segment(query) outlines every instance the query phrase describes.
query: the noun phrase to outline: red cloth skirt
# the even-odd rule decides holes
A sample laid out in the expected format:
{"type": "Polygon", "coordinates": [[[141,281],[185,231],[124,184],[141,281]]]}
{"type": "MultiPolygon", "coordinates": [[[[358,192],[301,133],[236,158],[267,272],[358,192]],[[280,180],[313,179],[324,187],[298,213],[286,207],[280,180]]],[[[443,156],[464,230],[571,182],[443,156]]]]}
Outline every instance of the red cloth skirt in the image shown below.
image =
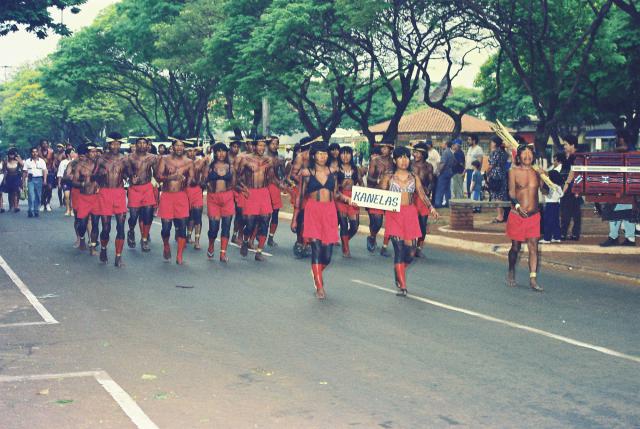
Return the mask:
{"type": "Polygon", "coordinates": [[[245,202],[243,214],[251,216],[252,215],[270,215],[273,211],[271,203],[271,198],[268,187],[262,188],[250,188],[249,191],[250,195],[245,202]]]}
{"type": "Polygon", "coordinates": [[[235,213],[234,198],[234,192],[229,190],[224,192],[212,193],[207,193],[207,213],[209,218],[218,218],[231,216],[235,213]]]}
{"type": "Polygon", "coordinates": [[[386,211],[385,236],[395,236],[403,240],[413,240],[421,237],[422,235],[418,218],[418,211],[415,205],[402,205],[399,212],[386,211]]]}
{"type": "Polygon", "coordinates": [[[385,215],[385,211],[383,210],[372,208],[368,208],[366,209],[370,216],[371,215],[385,215]]]}
{"type": "Polygon", "coordinates": [[[156,199],[153,186],[150,182],[142,185],[133,185],[128,188],[128,207],[131,208],[147,207],[156,205],[156,199]]]}
{"type": "Polygon", "coordinates": [[[83,194],[78,191],[77,194],[73,197],[77,208],[76,209],[77,215],[79,219],[83,219],[92,214],[97,215],[99,210],[99,205],[98,194],[83,194]]]}
{"type": "Polygon", "coordinates": [[[162,219],[166,220],[175,219],[184,219],[189,217],[189,203],[186,191],[172,192],[163,191],[160,196],[160,201],[158,211],[158,216],[162,219]]]}
{"type": "Polygon", "coordinates": [[[430,209],[426,206],[420,197],[416,194],[414,196],[414,204],[416,207],[420,216],[429,216],[430,213],[430,209]]]}
{"type": "Polygon", "coordinates": [[[191,186],[186,188],[186,191],[189,202],[189,208],[202,208],[204,204],[203,195],[203,189],[199,186],[191,186]]]}
{"type": "Polygon", "coordinates": [[[279,209],[283,207],[283,205],[280,190],[278,186],[272,183],[268,187],[270,195],[272,207],[273,210],[279,209]]]}
{"type": "Polygon", "coordinates": [[[304,209],[304,227],[303,236],[304,238],[320,240],[324,244],[333,244],[339,242],[338,221],[336,211],[336,206],[333,201],[327,202],[319,202],[312,198],[309,198],[304,209]]]}
{"type": "Polygon", "coordinates": [[[538,212],[531,216],[524,218],[519,215],[515,210],[511,210],[507,219],[506,234],[511,240],[523,242],[531,238],[540,238],[540,213],[538,212]]]}
{"type": "Polygon", "coordinates": [[[109,216],[127,213],[126,192],[124,188],[101,188],[97,194],[98,196],[98,214],[104,216],[109,216]]]}
{"type": "Polygon", "coordinates": [[[154,205],[157,209],[159,203],[160,195],[160,191],[158,187],[154,186],[153,185],[153,190],[155,201],[154,205]]]}
{"type": "Polygon", "coordinates": [[[81,193],[79,188],[72,187],[70,195],[71,195],[71,203],[72,209],[77,211],[78,209],[78,201],[79,197],[77,196],[81,193]]]}
{"type": "MultiPolygon", "coordinates": [[[[336,201],[337,210],[340,214],[345,215],[349,217],[352,217],[359,214],[359,207],[355,207],[348,204],[342,202],[336,201]]],[[[342,195],[350,197],[352,196],[352,190],[345,190],[341,191],[342,195]]]]}

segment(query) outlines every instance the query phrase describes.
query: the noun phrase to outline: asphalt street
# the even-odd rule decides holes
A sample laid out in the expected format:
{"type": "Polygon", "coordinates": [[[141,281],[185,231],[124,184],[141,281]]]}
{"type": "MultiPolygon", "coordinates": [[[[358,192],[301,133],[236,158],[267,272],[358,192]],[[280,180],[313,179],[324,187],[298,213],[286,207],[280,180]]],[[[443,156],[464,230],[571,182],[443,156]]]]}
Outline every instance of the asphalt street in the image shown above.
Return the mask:
{"type": "Polygon", "coordinates": [[[640,288],[609,281],[543,269],[538,281],[547,289],[541,294],[529,291],[527,269],[520,268],[516,290],[505,287],[505,259],[433,248],[408,270],[409,299],[393,295],[393,259],[366,253],[364,236],[355,237],[352,246],[353,259],[343,259],[337,246],[325,278],[327,298],[323,303],[314,298],[309,261],[292,258],[293,236],[284,220],[276,237],[279,247],[266,249],[273,255],[260,263],[230,247],[229,264],[206,260],[206,250],[185,252],[186,266],[163,262],[158,224],[152,227],[152,253],[124,248],[124,268],[113,267],[113,234],[110,245],[108,266],[73,248],[72,221],[58,211],[29,220],[25,213],[0,215],[0,256],[57,323],[27,324],[45,320],[21,292],[6,268],[0,271],[0,428],[136,427],[187,428],[336,428],[340,427],[433,428],[456,426],[546,428],[567,427],[590,428],[640,427],[640,288]],[[119,396],[107,390],[109,385],[98,374],[105,374],[125,392],[119,396]],[[149,419],[146,425],[130,415],[138,412],[149,419]],[[48,375],[40,379],[26,379],[22,376],[48,375]]]}

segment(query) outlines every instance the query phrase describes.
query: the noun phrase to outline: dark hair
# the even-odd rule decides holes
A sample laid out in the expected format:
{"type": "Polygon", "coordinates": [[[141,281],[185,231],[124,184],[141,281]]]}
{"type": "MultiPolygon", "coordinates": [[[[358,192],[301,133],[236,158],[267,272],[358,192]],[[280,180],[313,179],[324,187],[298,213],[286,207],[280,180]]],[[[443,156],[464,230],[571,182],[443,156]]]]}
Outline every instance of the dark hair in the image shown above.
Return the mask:
{"type": "Polygon", "coordinates": [[[553,158],[559,162],[560,163],[565,163],[567,159],[566,156],[567,155],[563,152],[556,152],[553,158]]]}
{"type": "Polygon", "coordinates": [[[87,144],[83,143],[78,146],[77,151],[78,155],[86,155],[88,152],[88,148],[87,144]]]}
{"type": "Polygon", "coordinates": [[[480,163],[478,160],[475,160],[470,164],[474,167],[478,169],[480,169],[481,164],[480,163]]]}
{"type": "Polygon", "coordinates": [[[428,146],[433,147],[433,141],[429,140],[427,140],[423,143],[428,146]]]}
{"type": "Polygon", "coordinates": [[[167,147],[165,144],[159,144],[158,147],[158,149],[161,147],[165,148],[166,151],[167,147]]]}
{"type": "Polygon", "coordinates": [[[312,144],[312,146],[310,150],[309,159],[309,169],[314,168],[315,170],[315,155],[319,152],[325,152],[328,154],[329,150],[328,146],[325,142],[321,141],[312,144]]]}
{"type": "Polygon", "coordinates": [[[230,151],[229,150],[229,148],[223,143],[216,143],[213,147],[213,153],[215,153],[222,150],[226,152],[230,151]]]}
{"type": "MultiPolygon", "coordinates": [[[[342,146],[339,153],[341,155],[344,153],[348,153],[351,155],[351,159],[349,163],[349,164],[354,172],[357,172],[357,168],[353,157],[353,150],[351,147],[347,146],[342,146]]],[[[338,158],[338,165],[340,169],[344,164],[340,156],[338,158]]]]}
{"type": "MultiPolygon", "coordinates": [[[[392,155],[392,158],[394,161],[402,157],[406,157],[410,159],[411,157],[411,153],[410,151],[407,147],[401,146],[394,148],[392,155]]],[[[394,162],[392,169],[393,173],[397,170],[397,166],[394,162]]],[[[410,165],[409,167],[409,171],[411,171],[410,165]]]]}
{"type": "Polygon", "coordinates": [[[493,136],[491,139],[491,141],[495,143],[498,148],[502,148],[503,146],[503,141],[500,137],[496,136],[493,136]]]}
{"type": "Polygon", "coordinates": [[[30,150],[30,154],[33,150],[37,150],[39,153],[39,149],[40,150],[38,146],[32,146],[30,150]]]}
{"type": "Polygon", "coordinates": [[[479,138],[477,134],[472,134],[468,137],[472,138],[470,139],[476,143],[479,143],[479,138]]]}
{"type": "Polygon", "coordinates": [[[67,155],[67,156],[71,154],[71,152],[75,149],[71,148],[69,149],[65,149],[65,155],[67,155]]]}
{"type": "Polygon", "coordinates": [[[158,153],[158,151],[155,145],[151,144],[150,143],[150,147],[149,152],[154,155],[157,155],[158,153]]]}
{"type": "Polygon", "coordinates": [[[563,178],[561,173],[555,170],[551,170],[548,174],[550,180],[555,184],[559,186],[562,186],[564,182],[563,178]]]}
{"type": "Polygon", "coordinates": [[[520,145],[517,150],[516,154],[515,163],[517,166],[521,165],[521,160],[520,158],[522,153],[526,150],[530,150],[532,153],[533,157],[533,161],[535,161],[536,156],[533,148],[527,145],[520,145]]]}
{"type": "Polygon", "coordinates": [[[425,156],[426,158],[426,153],[428,150],[427,144],[423,142],[420,142],[413,146],[413,150],[416,151],[421,151],[425,152],[425,156]]]}
{"type": "Polygon", "coordinates": [[[10,147],[7,153],[8,156],[14,156],[18,155],[18,152],[16,148],[14,147],[10,147]]]}
{"type": "Polygon", "coordinates": [[[110,132],[107,137],[113,140],[121,140],[123,137],[120,133],[116,132],[110,132]]]}
{"type": "Polygon", "coordinates": [[[148,144],[150,143],[148,139],[144,137],[140,137],[136,139],[135,144],[138,144],[138,142],[143,141],[148,144]]]}
{"type": "Polygon", "coordinates": [[[447,148],[451,148],[453,146],[453,142],[452,141],[448,141],[446,144],[447,148]]]}
{"type": "Polygon", "coordinates": [[[562,137],[564,141],[568,144],[577,148],[578,144],[578,140],[576,136],[571,134],[568,134],[562,137]]]}
{"type": "Polygon", "coordinates": [[[340,150],[340,145],[337,143],[331,143],[329,146],[329,150],[330,152],[337,149],[340,150]]]}

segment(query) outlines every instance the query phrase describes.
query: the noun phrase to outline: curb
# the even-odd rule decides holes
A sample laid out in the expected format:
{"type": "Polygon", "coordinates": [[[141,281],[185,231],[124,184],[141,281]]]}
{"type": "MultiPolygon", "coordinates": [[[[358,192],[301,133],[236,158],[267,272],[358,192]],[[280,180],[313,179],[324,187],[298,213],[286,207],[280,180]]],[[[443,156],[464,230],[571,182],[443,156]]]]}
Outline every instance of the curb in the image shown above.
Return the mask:
{"type": "MultiPolygon", "coordinates": [[[[505,258],[510,246],[501,244],[491,244],[454,238],[438,235],[427,235],[425,241],[427,244],[440,247],[471,251],[477,253],[505,258]]],[[[605,253],[599,250],[599,246],[577,245],[569,245],[560,247],[559,246],[552,250],[547,250],[546,253],[562,252],[569,253],[612,254],[622,254],[629,255],[638,254],[640,257],[640,253],[637,249],[625,248],[613,248],[607,250],[613,250],[605,253]]],[[[575,266],[563,263],[545,261],[545,263],[558,268],[562,268],[574,271],[603,275],[616,280],[630,281],[640,285],[640,277],[617,272],[597,270],[581,266],[575,266]]],[[[292,219],[293,214],[288,212],[280,212],[279,217],[288,220],[292,219]]],[[[361,225],[357,231],[361,234],[368,234],[368,227],[361,225]]],[[[523,246],[523,253],[527,253],[527,247],[523,246]]],[[[384,234],[384,228],[382,228],[379,233],[384,234]]]]}

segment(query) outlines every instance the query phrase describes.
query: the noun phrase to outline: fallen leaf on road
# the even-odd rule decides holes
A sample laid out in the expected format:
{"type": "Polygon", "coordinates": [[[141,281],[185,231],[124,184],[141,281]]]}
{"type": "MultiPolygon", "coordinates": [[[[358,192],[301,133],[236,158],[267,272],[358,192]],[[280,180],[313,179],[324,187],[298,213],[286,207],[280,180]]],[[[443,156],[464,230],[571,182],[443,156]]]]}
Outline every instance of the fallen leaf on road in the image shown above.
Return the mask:
{"type": "Polygon", "coordinates": [[[153,380],[157,379],[157,376],[153,374],[143,374],[141,378],[143,380],[153,380]]]}
{"type": "Polygon", "coordinates": [[[62,399],[60,400],[55,401],[56,403],[62,406],[73,403],[75,401],[71,399],[62,399]]]}
{"type": "Polygon", "coordinates": [[[154,395],[154,399],[159,400],[163,400],[168,399],[168,394],[163,392],[161,392],[154,395]]]}
{"type": "Polygon", "coordinates": [[[319,384],[322,385],[326,385],[329,383],[325,381],[320,381],[319,384]]]}
{"type": "Polygon", "coordinates": [[[194,286],[186,285],[176,285],[177,288],[189,289],[194,288],[194,286]]]}
{"type": "Polygon", "coordinates": [[[38,395],[47,395],[49,394],[49,390],[48,388],[46,389],[40,390],[38,393],[38,395]]]}

